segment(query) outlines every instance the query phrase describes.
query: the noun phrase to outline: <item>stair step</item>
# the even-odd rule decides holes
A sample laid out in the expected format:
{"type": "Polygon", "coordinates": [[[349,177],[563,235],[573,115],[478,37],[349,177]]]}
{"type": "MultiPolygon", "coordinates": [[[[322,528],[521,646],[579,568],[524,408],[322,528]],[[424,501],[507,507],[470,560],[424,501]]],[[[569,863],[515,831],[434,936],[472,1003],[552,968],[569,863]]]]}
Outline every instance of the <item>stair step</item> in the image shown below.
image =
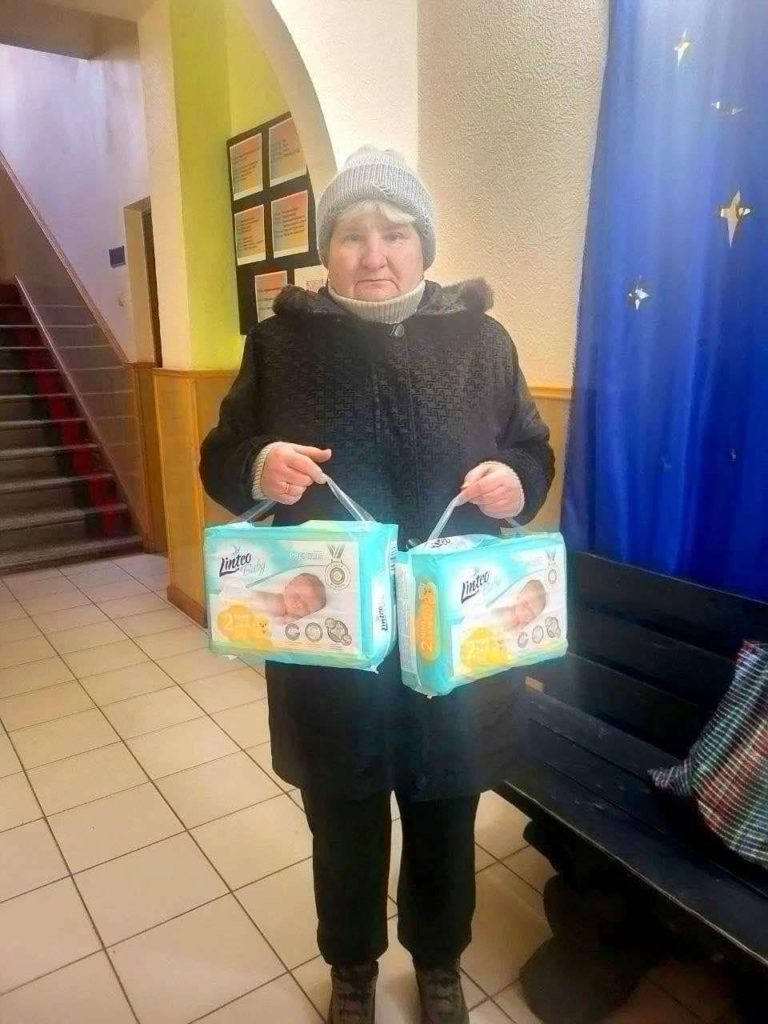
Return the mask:
{"type": "Polygon", "coordinates": [[[91,441],[91,437],[85,420],[78,417],[71,418],[45,418],[17,420],[7,420],[0,418],[0,450],[8,448],[47,446],[62,444],[77,444],[91,441]]]}
{"type": "Polygon", "coordinates": [[[108,506],[80,508],[76,506],[44,509],[13,514],[0,518],[0,552],[11,551],[21,548],[42,547],[49,545],[87,540],[120,537],[132,532],[132,527],[128,506],[122,503],[114,503],[108,506]]]}
{"type": "Polygon", "coordinates": [[[107,471],[79,476],[58,476],[24,480],[0,481],[0,496],[26,491],[53,489],[65,486],[73,486],[79,483],[86,483],[111,480],[113,475],[107,471]]]}
{"type": "Polygon", "coordinates": [[[0,536],[7,532],[22,529],[29,529],[62,523],[79,522],[91,516],[122,513],[128,511],[127,503],[117,502],[95,508],[66,507],[50,509],[33,513],[29,513],[0,516],[0,536]]]}
{"type": "Polygon", "coordinates": [[[125,537],[82,541],[74,543],[52,544],[43,548],[30,547],[0,554],[0,575],[29,569],[80,561],[84,561],[126,552],[141,551],[143,547],[140,537],[132,534],[125,537]]]}
{"type": "Polygon", "coordinates": [[[58,391],[62,388],[61,373],[53,366],[47,368],[17,369],[0,369],[0,393],[5,394],[24,392],[40,393],[37,389],[40,384],[55,383],[58,391]]]}
{"type": "Polygon", "coordinates": [[[0,304],[20,304],[20,296],[18,288],[13,282],[0,282],[0,304]]]}
{"type": "Polygon", "coordinates": [[[110,472],[98,472],[85,475],[54,475],[37,478],[23,477],[11,480],[0,481],[0,506],[5,514],[41,511],[64,507],[93,508],[115,503],[120,500],[115,480],[110,472]]]}
{"type": "Polygon", "coordinates": [[[25,447],[4,449],[0,449],[0,460],[7,460],[44,457],[50,455],[84,452],[98,450],[98,445],[92,442],[79,444],[25,447]]]}
{"type": "Polygon", "coordinates": [[[10,393],[0,395],[0,422],[17,419],[31,419],[46,420],[49,410],[55,410],[65,415],[68,413],[74,416],[78,415],[79,410],[71,395],[67,393],[40,394],[32,393],[10,393]]]}
{"type": "Polygon", "coordinates": [[[0,307],[0,323],[16,325],[21,324],[27,325],[32,323],[32,318],[26,306],[18,304],[2,304],[0,307]]]}

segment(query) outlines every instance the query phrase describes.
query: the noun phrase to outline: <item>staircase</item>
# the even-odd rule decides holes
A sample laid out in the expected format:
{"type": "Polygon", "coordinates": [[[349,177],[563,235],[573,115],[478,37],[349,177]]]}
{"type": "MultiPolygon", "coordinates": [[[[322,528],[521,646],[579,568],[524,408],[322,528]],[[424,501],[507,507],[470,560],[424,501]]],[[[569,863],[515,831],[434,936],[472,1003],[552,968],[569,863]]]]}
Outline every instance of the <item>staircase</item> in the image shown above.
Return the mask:
{"type": "Polygon", "coordinates": [[[70,561],[92,559],[141,549],[141,538],[135,534],[129,511],[77,405],[20,296],[15,285],[0,283],[0,574],[70,561]]]}

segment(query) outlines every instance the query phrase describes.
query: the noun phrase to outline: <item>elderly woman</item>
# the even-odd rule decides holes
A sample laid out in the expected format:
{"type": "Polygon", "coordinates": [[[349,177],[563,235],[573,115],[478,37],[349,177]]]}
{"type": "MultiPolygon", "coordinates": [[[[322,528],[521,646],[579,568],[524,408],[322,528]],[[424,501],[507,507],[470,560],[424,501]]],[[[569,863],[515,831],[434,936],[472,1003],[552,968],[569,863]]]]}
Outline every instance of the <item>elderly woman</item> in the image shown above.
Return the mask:
{"type": "MultiPolygon", "coordinates": [[[[529,394],[512,340],[487,312],[493,296],[481,279],[445,288],[423,279],[435,256],[434,207],[423,183],[396,153],[366,147],[354,154],[324,192],[317,209],[318,247],[328,273],[328,285],[316,294],[288,286],[275,301],[275,315],[249,332],[240,372],[222,406],[219,424],[203,442],[201,470],[206,491],[236,515],[264,496],[278,502],[277,525],[348,518],[325,484],[325,470],[378,520],[400,525],[400,547],[425,540],[447,503],[461,490],[468,502],[451,519],[451,534],[497,533],[502,519],[530,520],[541,507],[553,479],[554,461],[548,433],[529,394]]],[[[396,650],[376,675],[350,670],[267,664],[273,770],[301,791],[312,835],[319,950],[332,969],[331,1023],[373,1024],[377,960],[387,947],[387,889],[391,831],[390,794],[394,791],[402,814],[403,848],[398,895],[398,937],[413,958],[425,1024],[459,1024],[469,1021],[458,972],[460,957],[470,940],[475,899],[474,823],[480,793],[502,781],[517,752],[515,707],[521,676],[507,672],[431,701],[402,685],[396,650]]]]}

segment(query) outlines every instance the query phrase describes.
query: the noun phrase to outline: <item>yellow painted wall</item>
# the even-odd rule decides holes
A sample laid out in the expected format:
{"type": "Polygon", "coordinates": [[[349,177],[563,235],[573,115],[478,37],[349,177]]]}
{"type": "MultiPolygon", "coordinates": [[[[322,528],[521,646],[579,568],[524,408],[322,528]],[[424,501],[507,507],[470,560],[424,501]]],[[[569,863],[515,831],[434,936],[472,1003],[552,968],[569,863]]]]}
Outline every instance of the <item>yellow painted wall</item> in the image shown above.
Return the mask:
{"type": "Polygon", "coordinates": [[[289,109],[277,77],[264,51],[239,6],[230,3],[226,5],[225,15],[227,55],[228,59],[230,134],[233,136],[280,115],[289,109]]]}
{"type": "Polygon", "coordinates": [[[183,245],[173,247],[172,266],[167,266],[163,232],[156,232],[161,319],[165,364],[172,369],[232,369],[239,365],[243,345],[239,329],[226,144],[227,138],[284,112],[287,107],[276,77],[249,23],[230,0],[158,0],[140,23],[143,58],[147,56],[144,80],[150,114],[147,124],[153,190],[152,197],[156,223],[171,223],[170,212],[177,216],[172,236],[183,245]],[[150,58],[155,53],[167,54],[172,98],[161,89],[150,58]],[[158,158],[167,151],[173,158],[173,166],[158,158]],[[169,148],[167,134],[171,131],[175,145],[169,148]],[[156,107],[163,116],[151,116],[156,107]]]}

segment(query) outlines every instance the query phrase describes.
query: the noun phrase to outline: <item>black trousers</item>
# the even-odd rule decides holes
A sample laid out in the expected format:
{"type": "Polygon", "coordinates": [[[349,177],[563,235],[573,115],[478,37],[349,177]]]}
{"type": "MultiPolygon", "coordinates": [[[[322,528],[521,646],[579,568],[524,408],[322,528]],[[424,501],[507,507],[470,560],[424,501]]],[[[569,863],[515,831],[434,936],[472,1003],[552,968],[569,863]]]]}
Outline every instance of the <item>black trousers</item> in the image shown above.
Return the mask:
{"type": "MultiPolygon", "coordinates": [[[[387,891],[390,860],[391,828],[390,794],[386,791],[363,800],[350,801],[303,789],[302,794],[313,841],[313,861],[319,949],[327,963],[336,966],[356,965],[378,959],[387,948],[387,891]]],[[[471,924],[475,906],[474,826],[479,796],[437,801],[413,801],[396,793],[401,815],[403,848],[398,894],[398,939],[417,962],[426,966],[443,966],[456,962],[471,940],[471,924]]]]}

